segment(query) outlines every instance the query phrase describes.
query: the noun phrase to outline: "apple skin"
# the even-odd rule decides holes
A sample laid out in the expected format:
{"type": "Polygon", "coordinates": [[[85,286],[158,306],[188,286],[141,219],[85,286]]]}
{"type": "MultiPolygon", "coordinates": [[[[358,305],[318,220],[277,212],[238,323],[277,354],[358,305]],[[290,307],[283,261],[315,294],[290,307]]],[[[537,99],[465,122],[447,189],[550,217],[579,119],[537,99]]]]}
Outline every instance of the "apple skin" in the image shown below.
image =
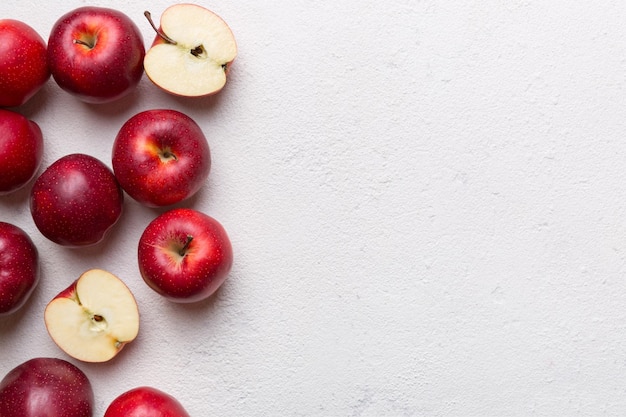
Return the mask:
{"type": "Polygon", "coordinates": [[[145,50],[142,34],[134,22],[126,14],[113,9],[102,7],[84,6],[69,12],[59,18],[53,26],[48,41],[47,62],[53,78],[62,89],[89,103],[105,103],[119,99],[134,90],[143,75],[143,61],[145,50]]]}
{"type": "Polygon", "coordinates": [[[35,175],[42,161],[44,143],[42,132],[38,124],[15,112],[0,108],[0,195],[8,194],[25,186],[35,175]]]}
{"type": "Polygon", "coordinates": [[[7,373],[0,383],[0,417],[93,417],[94,395],[91,384],[87,376],[76,366],[64,360],[55,358],[33,358],[19,365],[7,373]]]}
{"type": "Polygon", "coordinates": [[[199,125],[188,116],[178,111],[166,109],[154,109],[141,112],[130,118],[119,131],[113,144],[112,159],[112,168],[121,186],[131,198],[149,207],[159,207],[172,205],[193,196],[204,184],[209,174],[211,166],[211,155],[209,145],[199,125]]]}
{"type": "Polygon", "coordinates": [[[30,26],[20,21],[12,19],[0,19],[0,107],[14,107],[23,105],[40,90],[50,77],[50,72],[46,62],[47,48],[44,39],[30,26]]]}
{"type": "Polygon", "coordinates": [[[16,225],[0,221],[0,316],[9,315],[21,308],[29,298],[39,282],[39,254],[35,245],[26,232],[16,225]]]}
{"type": "Polygon", "coordinates": [[[159,215],[148,224],[140,238],[138,248],[138,261],[141,276],[149,287],[170,301],[182,303],[190,303],[204,300],[210,296],[220,287],[227,277],[233,262],[232,245],[224,228],[217,220],[199,211],[188,208],[176,208],[159,215]]]}
{"type": "Polygon", "coordinates": [[[179,401],[169,394],[155,388],[147,386],[141,386],[125,392],[114,399],[105,412],[104,417],[190,417],[190,416],[179,401]]]}
{"type": "Polygon", "coordinates": [[[122,214],[124,194],[113,173],[103,162],[89,155],[77,153],[67,155],[52,163],[34,182],[30,196],[30,211],[35,224],[41,233],[50,240],[63,246],[74,247],[95,245],[104,239],[108,231],[116,224],[122,214]]]}

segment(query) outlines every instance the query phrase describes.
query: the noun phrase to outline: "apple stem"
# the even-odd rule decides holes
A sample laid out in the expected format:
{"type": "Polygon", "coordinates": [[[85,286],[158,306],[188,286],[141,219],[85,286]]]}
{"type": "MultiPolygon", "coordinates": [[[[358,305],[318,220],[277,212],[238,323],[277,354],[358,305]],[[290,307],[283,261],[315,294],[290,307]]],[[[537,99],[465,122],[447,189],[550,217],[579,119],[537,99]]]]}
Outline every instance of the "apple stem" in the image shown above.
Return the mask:
{"type": "Polygon", "coordinates": [[[157,28],[153,21],[151,17],[151,13],[148,11],[144,11],[144,16],[145,16],[152,27],[159,36],[167,42],[175,45],[178,43],[177,42],[168,37],[165,33],[157,28]]]}
{"type": "Polygon", "coordinates": [[[176,161],[177,160],[177,156],[175,154],[168,150],[167,150],[162,153],[162,157],[165,161],[166,160],[172,159],[176,161]]]}
{"type": "Polygon", "coordinates": [[[187,235],[187,237],[186,241],[184,245],[179,251],[179,255],[183,257],[185,256],[188,249],[193,239],[193,236],[189,235],[187,235]]]}
{"type": "Polygon", "coordinates": [[[86,42],[80,39],[74,39],[73,41],[74,43],[82,45],[88,47],[89,49],[93,49],[95,45],[96,44],[86,42]]]}

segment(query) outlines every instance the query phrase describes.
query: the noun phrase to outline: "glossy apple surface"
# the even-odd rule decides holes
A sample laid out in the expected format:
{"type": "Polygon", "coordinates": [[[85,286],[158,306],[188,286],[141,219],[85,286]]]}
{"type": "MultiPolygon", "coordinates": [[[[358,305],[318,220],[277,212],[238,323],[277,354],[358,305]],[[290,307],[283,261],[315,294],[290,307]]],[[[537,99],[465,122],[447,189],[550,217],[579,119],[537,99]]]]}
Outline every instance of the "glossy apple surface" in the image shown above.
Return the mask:
{"type": "Polygon", "coordinates": [[[17,226],[6,222],[0,222],[0,316],[10,314],[21,308],[28,299],[39,282],[39,255],[36,246],[24,230],[17,226]]]}
{"type": "Polygon", "coordinates": [[[87,376],[76,366],[64,360],[55,358],[33,358],[19,365],[7,373],[0,383],[0,416],[5,417],[93,417],[94,396],[91,384],[87,376]]]}
{"type": "Polygon", "coordinates": [[[233,33],[224,20],[215,13],[199,5],[187,3],[171,5],[161,15],[159,27],[153,22],[149,12],[144,13],[157,33],[153,43],[145,55],[144,64],[146,74],[153,83],[170,94],[187,97],[201,97],[214,94],[222,90],[226,83],[230,67],[237,55],[237,46],[233,33]]]}
{"type": "Polygon", "coordinates": [[[171,205],[191,197],[203,186],[210,172],[211,158],[209,146],[205,136],[197,123],[188,116],[178,111],[166,109],[155,109],[141,112],[130,118],[119,131],[114,142],[112,154],[112,165],[115,175],[122,187],[132,198],[145,205],[155,207],[171,205]]]}
{"type": "Polygon", "coordinates": [[[43,137],[42,132],[38,124],[28,119],[24,116],[16,112],[0,109],[0,195],[10,193],[23,187],[34,177],[41,163],[43,154],[43,137]]]}
{"type": "Polygon", "coordinates": [[[13,107],[23,105],[33,96],[37,93],[50,77],[50,73],[47,65],[46,54],[46,44],[43,38],[30,26],[23,22],[12,19],[0,19],[0,107],[13,107]]]}
{"type": "Polygon", "coordinates": [[[190,417],[190,416],[179,401],[171,395],[158,389],[147,386],[142,386],[130,390],[123,393],[113,400],[105,412],[104,417],[190,417]]]}
{"type": "Polygon", "coordinates": [[[54,79],[61,88],[86,102],[93,103],[101,103],[114,101],[130,93],[138,85],[143,73],[143,60],[145,53],[142,35],[135,23],[126,15],[119,11],[104,7],[84,6],[67,13],[57,20],[52,29],[48,41],[47,62],[54,79]]]}
{"type": "Polygon", "coordinates": [[[138,259],[140,272],[145,282],[154,290],[171,301],[183,303],[195,302],[208,298],[220,287],[227,277],[233,263],[233,253],[231,243],[223,226],[215,219],[199,211],[188,208],[178,208],[167,211],[155,218],[146,228],[140,238],[138,249],[138,259]]]}
{"type": "Polygon", "coordinates": [[[36,179],[31,190],[30,201],[30,209],[35,225],[44,236],[54,242],[64,246],[73,247],[94,245],[102,241],[121,216],[123,205],[123,192],[112,171],[103,162],[91,156],[79,153],[64,156],[53,163],[36,179]]]}

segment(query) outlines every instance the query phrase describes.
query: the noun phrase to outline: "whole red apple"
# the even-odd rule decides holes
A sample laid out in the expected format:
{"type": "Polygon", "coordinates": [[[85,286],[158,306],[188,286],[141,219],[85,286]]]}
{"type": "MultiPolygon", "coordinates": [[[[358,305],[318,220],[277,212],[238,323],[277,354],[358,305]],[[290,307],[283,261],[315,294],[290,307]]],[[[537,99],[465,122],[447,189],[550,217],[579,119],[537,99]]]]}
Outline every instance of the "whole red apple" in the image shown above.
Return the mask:
{"type": "Polygon", "coordinates": [[[233,260],[232,246],[226,231],[218,221],[205,214],[190,208],[176,208],[168,211],[158,216],[147,226],[139,240],[138,253],[138,262],[141,275],[146,283],[154,290],[171,301],[185,303],[200,301],[207,298],[215,292],[225,280],[231,268],[233,260]]]}
{"type": "Polygon", "coordinates": [[[0,107],[13,107],[22,105],[38,92],[50,77],[46,59],[46,44],[43,38],[30,26],[20,21],[12,19],[0,19],[0,107]]]}
{"type": "Polygon", "coordinates": [[[53,163],[34,181],[30,197],[30,210],[35,224],[41,233],[50,240],[61,245],[72,247],[93,245],[103,240],[106,234],[118,220],[121,215],[123,206],[123,192],[113,173],[103,162],[89,155],[77,153],[64,156],[53,163]]]}
{"type": "Polygon", "coordinates": [[[130,390],[123,393],[113,400],[105,412],[104,417],[190,417],[190,416],[179,401],[171,395],[155,388],[146,386],[142,386],[130,390]]]}
{"type": "Polygon", "coordinates": [[[64,360],[55,358],[34,358],[25,362],[11,370],[0,382],[0,417],[92,417],[94,406],[94,396],[91,384],[84,372],[74,365],[64,360]]]}
{"type": "Polygon", "coordinates": [[[210,172],[211,158],[209,146],[204,134],[198,124],[188,116],[178,111],[165,109],[155,109],[141,112],[130,118],[119,131],[114,142],[112,154],[112,168],[123,189],[134,199],[147,206],[154,207],[172,205],[192,196],[203,186],[210,172]]]}
{"type": "Polygon", "coordinates": [[[34,177],[42,161],[43,149],[43,139],[42,132],[37,123],[29,120],[24,116],[18,113],[7,110],[0,109],[0,196],[20,189],[34,177]]]}
{"type": "Polygon", "coordinates": [[[0,316],[10,314],[21,308],[28,299],[39,282],[39,255],[36,246],[24,230],[10,223],[0,222],[0,316]]]}
{"type": "Polygon", "coordinates": [[[48,42],[47,61],[54,80],[64,90],[89,103],[103,103],[119,99],[132,91],[138,85],[143,73],[143,61],[145,50],[142,35],[135,23],[124,13],[110,8],[85,6],[66,13],[53,25],[48,42]]]}

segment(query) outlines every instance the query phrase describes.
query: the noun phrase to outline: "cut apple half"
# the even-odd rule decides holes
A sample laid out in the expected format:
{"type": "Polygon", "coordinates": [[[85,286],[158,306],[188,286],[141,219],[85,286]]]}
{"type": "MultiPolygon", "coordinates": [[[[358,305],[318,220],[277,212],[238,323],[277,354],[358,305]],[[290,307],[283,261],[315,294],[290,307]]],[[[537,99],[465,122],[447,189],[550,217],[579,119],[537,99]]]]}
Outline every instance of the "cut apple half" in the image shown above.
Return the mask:
{"type": "Polygon", "coordinates": [[[157,33],[153,44],[146,54],[144,60],[144,68],[147,76],[155,84],[169,93],[180,96],[195,97],[211,95],[221,90],[225,84],[229,66],[237,54],[237,45],[232,31],[222,18],[206,8],[192,4],[177,4],[166,9],[161,16],[159,29],[153,22],[149,12],[144,13],[157,33]]]}
{"type": "Polygon", "coordinates": [[[116,356],[126,344],[134,340],[139,332],[139,315],[137,303],[129,288],[116,276],[109,272],[99,269],[92,269],[85,272],[65,290],[58,294],[47,306],[44,313],[45,325],[53,341],[69,356],[84,362],[105,362],[116,356]]]}

